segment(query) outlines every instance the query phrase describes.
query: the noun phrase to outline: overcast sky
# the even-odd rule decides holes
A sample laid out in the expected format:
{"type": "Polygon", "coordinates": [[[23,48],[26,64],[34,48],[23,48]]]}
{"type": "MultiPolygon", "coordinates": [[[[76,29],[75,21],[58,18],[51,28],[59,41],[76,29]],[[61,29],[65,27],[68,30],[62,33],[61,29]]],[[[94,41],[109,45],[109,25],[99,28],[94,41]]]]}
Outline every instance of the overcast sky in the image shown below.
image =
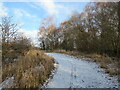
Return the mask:
{"type": "Polygon", "coordinates": [[[50,16],[54,16],[55,18],[55,22],[58,27],[59,23],[65,20],[70,18],[70,17],[73,13],[74,12],[80,12],[78,13],[82,12],[84,8],[87,3],[88,2],[55,2],[52,0],[49,2],[0,2],[0,17],[3,16],[7,16],[5,15],[12,16],[13,16],[13,18],[21,27],[22,25],[20,32],[24,32],[24,34],[32,39],[35,45],[37,42],[37,32],[39,28],[41,22],[43,18],[50,16]]]}

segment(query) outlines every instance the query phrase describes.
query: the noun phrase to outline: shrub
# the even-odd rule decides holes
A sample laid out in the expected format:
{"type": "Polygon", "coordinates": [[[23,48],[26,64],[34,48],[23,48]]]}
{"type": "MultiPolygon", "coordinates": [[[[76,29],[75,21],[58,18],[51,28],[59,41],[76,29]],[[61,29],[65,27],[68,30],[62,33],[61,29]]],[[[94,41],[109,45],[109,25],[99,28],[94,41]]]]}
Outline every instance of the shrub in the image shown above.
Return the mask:
{"type": "Polygon", "coordinates": [[[42,85],[49,76],[51,73],[51,72],[54,68],[54,59],[51,57],[46,55],[42,52],[38,50],[28,50],[30,51],[26,52],[25,56],[20,57],[16,62],[6,65],[4,65],[3,70],[3,79],[5,80],[6,77],[9,77],[14,75],[15,77],[15,87],[22,88],[36,88],[40,86],[42,86],[42,85]]]}

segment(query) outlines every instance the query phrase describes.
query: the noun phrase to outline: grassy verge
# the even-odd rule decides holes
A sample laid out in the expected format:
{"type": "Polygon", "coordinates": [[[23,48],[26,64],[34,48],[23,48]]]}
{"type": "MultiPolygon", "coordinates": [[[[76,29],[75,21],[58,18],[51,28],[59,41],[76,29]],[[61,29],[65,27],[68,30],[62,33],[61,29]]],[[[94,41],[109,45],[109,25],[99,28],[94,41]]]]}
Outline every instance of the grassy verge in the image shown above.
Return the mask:
{"type": "MultiPolygon", "coordinates": [[[[105,72],[109,74],[111,76],[119,76],[120,74],[120,60],[114,57],[110,57],[106,55],[102,55],[94,53],[92,54],[88,54],[72,51],[58,50],[53,50],[55,51],[51,51],[53,52],[66,54],[78,57],[79,58],[81,58],[88,61],[94,62],[100,65],[101,68],[104,68],[105,72]]],[[[119,77],[118,80],[120,81],[119,77]]],[[[50,51],[49,51],[47,52],[52,52],[50,51]]]]}
{"type": "Polygon", "coordinates": [[[49,76],[51,73],[51,72],[54,68],[54,59],[52,57],[45,55],[43,51],[35,50],[29,50],[29,51],[25,53],[25,55],[20,57],[14,62],[10,64],[4,64],[2,67],[3,74],[2,75],[3,80],[5,80],[7,76],[8,77],[14,76],[15,77],[14,84],[15,84],[14,87],[17,88],[36,88],[41,87],[44,83],[49,77],[49,76]]]}
{"type": "Polygon", "coordinates": [[[2,50],[0,48],[0,84],[2,81],[2,50]]]}

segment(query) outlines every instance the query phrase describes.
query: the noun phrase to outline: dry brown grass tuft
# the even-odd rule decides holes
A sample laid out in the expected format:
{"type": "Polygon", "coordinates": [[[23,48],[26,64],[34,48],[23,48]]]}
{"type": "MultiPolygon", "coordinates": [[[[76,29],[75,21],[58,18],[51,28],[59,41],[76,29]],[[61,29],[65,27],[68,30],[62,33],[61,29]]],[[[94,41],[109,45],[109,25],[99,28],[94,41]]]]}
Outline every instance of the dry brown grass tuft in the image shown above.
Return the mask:
{"type": "Polygon", "coordinates": [[[0,84],[2,81],[2,50],[0,50],[0,84]]]}
{"type": "Polygon", "coordinates": [[[107,69],[105,69],[105,72],[111,75],[111,76],[116,75],[118,75],[118,73],[117,69],[111,68],[107,69]]]}
{"type": "Polygon", "coordinates": [[[108,69],[108,66],[104,63],[100,63],[100,67],[106,69],[108,69]]]}
{"type": "MultiPolygon", "coordinates": [[[[83,54],[78,52],[72,51],[60,50],[54,50],[53,52],[66,54],[76,56],[83,54]]],[[[50,52],[50,51],[49,50],[49,52],[50,52]]]]}
{"type": "Polygon", "coordinates": [[[87,57],[96,58],[102,58],[103,56],[99,54],[94,53],[92,54],[86,54],[87,57]]]}
{"type": "Polygon", "coordinates": [[[111,60],[113,59],[107,56],[105,57],[101,57],[103,58],[96,59],[96,63],[100,64],[100,67],[105,69],[105,72],[112,76],[120,75],[120,72],[118,71],[120,67],[119,64],[120,66],[119,61],[115,60],[111,60]]]}
{"type": "Polygon", "coordinates": [[[7,65],[3,65],[3,79],[4,81],[6,77],[9,77],[14,76],[15,78],[15,87],[20,88],[34,88],[42,86],[42,85],[47,78],[48,78],[51,73],[51,72],[54,68],[54,59],[51,57],[44,54],[44,52],[37,50],[31,50],[27,52],[26,52],[25,56],[20,57],[19,60],[18,60],[15,62],[7,65]]]}

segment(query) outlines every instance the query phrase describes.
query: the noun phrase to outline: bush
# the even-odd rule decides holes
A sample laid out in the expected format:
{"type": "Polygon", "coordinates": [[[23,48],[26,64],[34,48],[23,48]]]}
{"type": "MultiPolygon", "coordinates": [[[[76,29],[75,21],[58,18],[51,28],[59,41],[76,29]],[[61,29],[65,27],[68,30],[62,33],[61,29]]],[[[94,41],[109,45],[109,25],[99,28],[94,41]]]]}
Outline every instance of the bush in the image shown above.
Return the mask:
{"type": "Polygon", "coordinates": [[[2,46],[2,61],[5,65],[6,64],[14,62],[14,59],[16,59],[20,56],[23,56],[25,52],[29,50],[31,46],[32,45],[28,45],[24,43],[18,42],[12,42],[8,43],[3,43],[2,46]]]}
{"type": "Polygon", "coordinates": [[[41,86],[42,86],[46,79],[48,79],[50,74],[51,74],[51,72],[54,68],[54,59],[52,57],[45,55],[42,51],[36,50],[28,50],[30,51],[26,52],[25,56],[20,57],[17,61],[8,65],[3,65],[3,80],[7,79],[6,78],[6,77],[10,77],[14,75],[15,79],[15,88],[37,88],[41,86]]]}

